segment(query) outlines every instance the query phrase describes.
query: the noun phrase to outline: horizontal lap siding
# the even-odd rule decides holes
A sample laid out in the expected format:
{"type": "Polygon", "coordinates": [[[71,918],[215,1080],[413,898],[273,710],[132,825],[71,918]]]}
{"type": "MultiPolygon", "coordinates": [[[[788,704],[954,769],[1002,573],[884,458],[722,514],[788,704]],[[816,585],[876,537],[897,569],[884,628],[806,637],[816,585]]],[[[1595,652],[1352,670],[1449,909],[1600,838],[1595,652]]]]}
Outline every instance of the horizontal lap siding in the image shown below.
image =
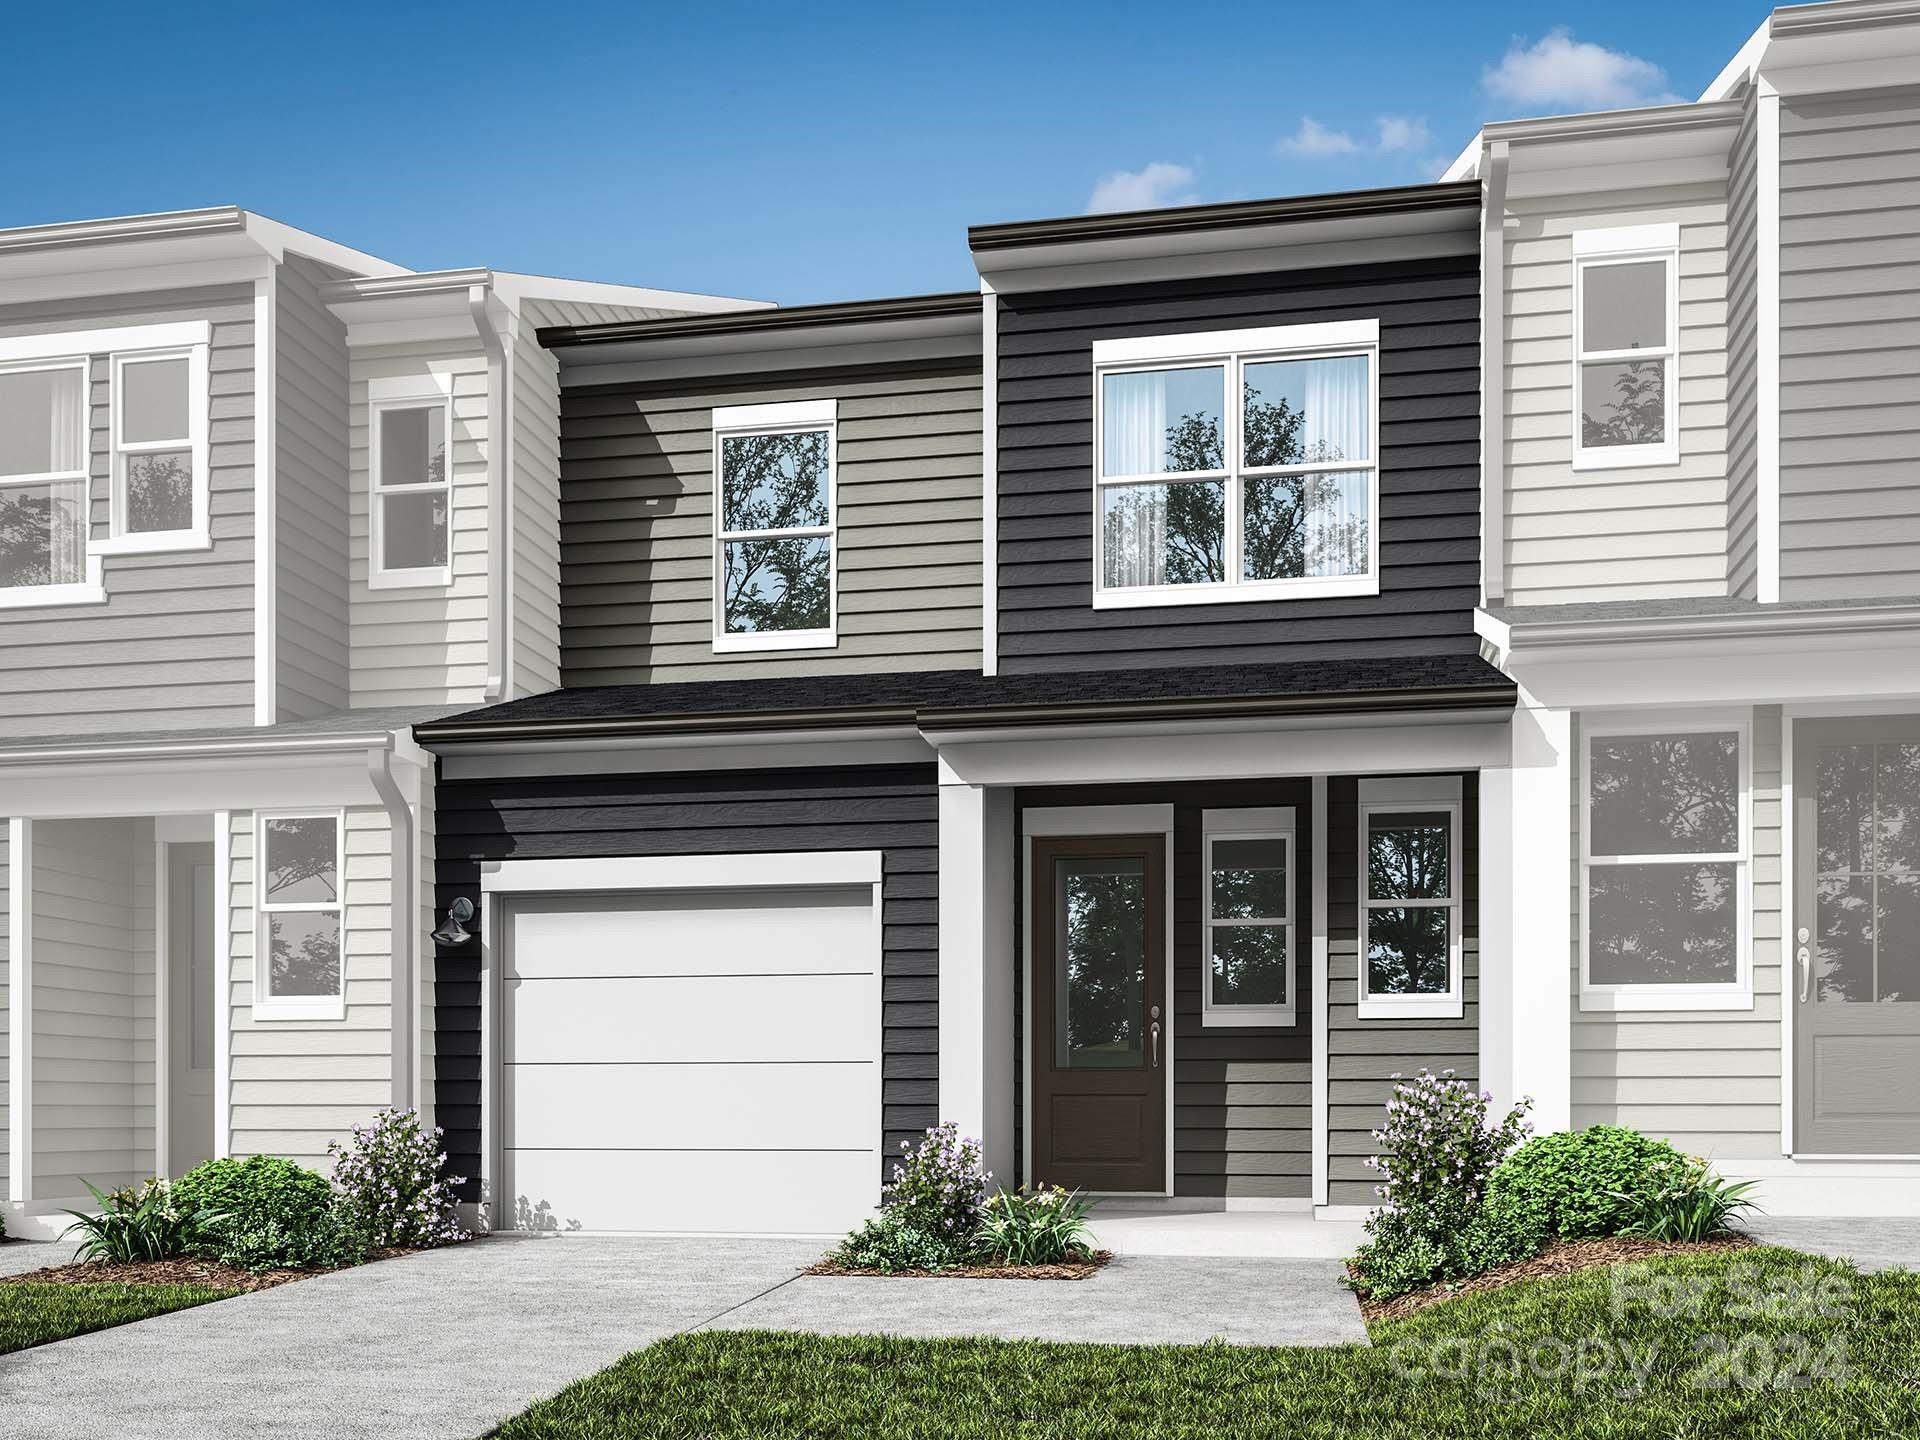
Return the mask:
{"type": "Polygon", "coordinates": [[[1781,106],[1781,561],[1782,601],[1903,596],[1920,593],[1920,258],[1920,91],[1906,90],[1833,101],[1788,98],[1781,106]]]}
{"type": "Polygon", "coordinates": [[[391,1103],[392,879],[390,820],[383,808],[361,807],[346,810],[343,949],[346,983],[345,1020],[269,1021],[252,1018],[256,952],[256,816],[250,812],[232,813],[228,906],[232,967],[230,979],[232,1154],[278,1154],[323,1171],[330,1168],[328,1141],[342,1139],[391,1103]]]}
{"type": "Polygon", "coordinates": [[[523,303],[522,335],[512,347],[513,414],[510,439],[514,474],[511,535],[513,592],[509,613],[512,684],[510,697],[543,693],[560,687],[560,490],[559,369],[553,353],[536,343],[525,329],[562,322],[536,301],[523,303]]]}
{"type": "Polygon", "coordinates": [[[1572,846],[1572,1123],[1576,1129],[1595,1124],[1625,1125],[1667,1138],[1689,1152],[1716,1158],[1778,1156],[1781,1132],[1782,876],[1782,720],[1780,706],[1762,706],[1753,710],[1751,825],[1753,968],[1753,1008],[1717,1011],[1584,1011],[1580,1008],[1579,811],[1586,746],[1576,727],[1571,800],[1572,846]]]}
{"type": "Polygon", "coordinates": [[[978,361],[956,359],[822,373],[567,389],[561,400],[561,665],[569,687],[806,673],[971,668],[980,664],[981,521],[980,378],[978,361]],[[837,401],[836,536],[838,643],[831,649],[791,652],[715,654],[712,647],[714,534],[711,410],[719,406],[830,399],[837,401]]]}
{"type": "Polygon", "coordinates": [[[1716,185],[1610,195],[1588,207],[1563,198],[1509,205],[1518,222],[1507,227],[1506,452],[1506,556],[1509,603],[1520,605],[1727,594],[1728,520],[1728,231],[1725,189],[1716,185]],[[1675,465],[1574,471],[1574,235],[1577,231],[1674,222],[1679,228],[1678,322],[1679,462],[1675,465]]]}
{"type": "Polygon", "coordinates": [[[1478,580],[1478,265],[1469,257],[1216,280],[1001,297],[999,321],[999,655],[1005,671],[1194,664],[1471,651],[1478,580]],[[1380,595],[1372,597],[1097,611],[1092,608],[1092,344],[1096,339],[1369,318],[1380,321],[1380,595]]]}
{"type": "Polygon", "coordinates": [[[1358,1016],[1360,863],[1357,778],[1346,775],[1329,780],[1328,866],[1329,936],[1329,1204],[1374,1206],[1378,1176],[1365,1162],[1379,1150],[1370,1134],[1386,1119],[1384,1106],[1398,1080],[1426,1068],[1471,1081],[1479,1076],[1478,1008],[1479,960],[1478,905],[1478,775],[1462,775],[1462,928],[1464,1008],[1460,1019],[1362,1019],[1358,1016]]]}
{"type": "Polygon", "coordinates": [[[344,325],[320,303],[318,285],[343,273],[291,255],[278,271],[275,331],[277,355],[276,585],[276,682],[279,720],[303,719],[345,708],[349,696],[348,523],[348,363],[344,325]]]}
{"type": "MultiPolygon", "coordinates": [[[[0,307],[0,337],[201,320],[210,321],[210,482],[212,547],[209,551],[103,557],[106,604],[50,608],[0,609],[0,670],[10,682],[0,689],[0,736],[116,731],[164,719],[169,728],[251,723],[253,718],[254,341],[250,287],[159,292],[134,303],[125,297],[0,307]]],[[[103,354],[92,358],[90,421],[92,534],[101,539],[108,533],[110,496],[110,366],[103,354]]]]}
{"type": "Polygon", "coordinates": [[[1758,234],[1757,107],[1749,96],[1745,117],[1731,149],[1728,203],[1727,300],[1728,310],[1727,399],[1728,593],[1750,599],[1757,595],[1758,537],[1758,446],[1757,442],[1758,382],[1758,234]]]}
{"type": "MultiPolygon", "coordinates": [[[[900,1142],[937,1123],[938,1028],[937,995],[938,815],[936,777],[930,764],[844,769],[799,769],[443,783],[437,788],[436,903],[442,910],[462,894],[478,904],[480,862],[501,859],[880,850],[883,855],[883,1154],[897,1154],[900,1142]]],[[[435,1104],[454,1172],[475,1178],[480,1170],[480,951],[476,940],[460,948],[440,947],[435,963],[435,1104]]],[[[475,1180],[465,1198],[479,1198],[475,1180]]]]}

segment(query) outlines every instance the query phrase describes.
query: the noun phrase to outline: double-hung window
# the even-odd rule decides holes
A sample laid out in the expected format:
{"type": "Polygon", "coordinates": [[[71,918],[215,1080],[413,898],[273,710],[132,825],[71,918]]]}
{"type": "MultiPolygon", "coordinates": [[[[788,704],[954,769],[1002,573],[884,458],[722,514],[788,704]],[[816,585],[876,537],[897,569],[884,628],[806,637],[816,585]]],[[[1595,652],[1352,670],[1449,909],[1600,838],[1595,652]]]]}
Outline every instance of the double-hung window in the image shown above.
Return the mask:
{"type": "Polygon", "coordinates": [[[111,550],[140,551],[200,547],[208,544],[208,511],[206,405],[195,398],[207,394],[205,346],[185,349],[123,352],[112,355],[112,465],[111,550]]]}
{"type": "Polygon", "coordinates": [[[1575,291],[1574,464],[1577,469],[1677,464],[1677,301],[1678,227],[1672,224],[1577,232],[1573,238],[1575,291]]]}
{"type": "Polygon", "coordinates": [[[1459,1018],[1463,1013],[1463,908],[1460,869],[1462,815],[1461,786],[1457,775],[1360,780],[1359,811],[1361,895],[1358,1012],[1362,1018],[1459,1018]]]}
{"type": "Polygon", "coordinates": [[[260,1019],[329,1019],[344,1016],[344,829],[339,811],[314,813],[261,815],[256,836],[258,887],[254,1016],[260,1019]]]}
{"type": "Polygon", "coordinates": [[[713,412],[715,499],[713,644],[716,652],[830,647],[836,643],[837,585],[835,564],[837,404],[832,400],[715,408],[713,412]]]}
{"type": "Polygon", "coordinates": [[[1582,932],[1581,1004],[1583,1009],[1750,1008],[1748,893],[1749,889],[1747,731],[1744,721],[1682,723],[1660,719],[1638,727],[1595,723],[1586,731],[1580,833],[1582,932]]]}
{"type": "Polygon", "coordinates": [[[88,582],[88,360],[84,357],[0,364],[0,604],[46,603],[61,598],[77,598],[88,582]]]}
{"type": "Polygon", "coordinates": [[[1293,959],[1295,825],[1292,807],[1208,810],[1203,813],[1205,966],[1202,1015],[1206,1027],[1294,1024],[1295,1018],[1293,959]]]}
{"type": "Polygon", "coordinates": [[[1372,594],[1378,591],[1378,324],[1366,321],[1099,341],[1094,343],[1094,606],[1101,608],[1306,596],[1372,594]]]}
{"type": "Polygon", "coordinates": [[[453,415],[450,398],[443,392],[424,393],[384,388],[378,395],[370,394],[370,559],[367,582],[371,588],[445,587],[452,583],[451,540],[453,415]]]}

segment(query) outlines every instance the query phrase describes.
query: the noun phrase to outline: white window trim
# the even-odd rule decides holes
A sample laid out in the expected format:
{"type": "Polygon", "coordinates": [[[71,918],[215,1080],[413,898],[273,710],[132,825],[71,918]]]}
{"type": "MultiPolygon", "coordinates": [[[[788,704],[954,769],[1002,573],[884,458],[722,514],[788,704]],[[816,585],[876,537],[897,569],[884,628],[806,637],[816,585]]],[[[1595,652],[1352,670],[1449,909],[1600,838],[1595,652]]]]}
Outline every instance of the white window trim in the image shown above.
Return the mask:
{"type": "Polygon", "coordinates": [[[1357,966],[1358,996],[1357,1012],[1360,1019],[1459,1019],[1464,1013],[1463,801],[1459,776],[1407,776],[1359,781],[1357,882],[1359,905],[1357,966]],[[1413,901],[1370,897],[1368,860],[1370,820],[1375,813],[1403,813],[1411,811],[1444,812],[1450,817],[1448,895],[1445,899],[1413,901]],[[1373,908],[1444,908],[1448,917],[1449,986],[1445,994],[1371,995],[1368,991],[1369,920],[1373,908]]]}
{"type": "Polygon", "coordinates": [[[1572,468],[1579,471],[1676,465],[1679,460],[1678,436],[1680,375],[1678,316],[1679,225],[1656,224],[1574,232],[1573,347],[1571,380],[1572,468]],[[1664,348],[1586,352],[1584,338],[1584,280],[1589,267],[1663,260],[1666,274],[1666,344],[1664,348]],[[1582,441],[1581,383],[1583,362],[1656,359],[1664,360],[1664,440],[1657,444],[1587,448],[1582,441]]]}
{"type": "Polygon", "coordinates": [[[345,1019],[348,952],[346,910],[346,818],[344,810],[265,810],[255,813],[253,841],[254,947],[255,951],[251,1016],[255,1021],[337,1021],[345,1019]],[[273,997],[270,992],[270,949],[267,939],[267,919],[273,913],[334,913],[339,917],[340,991],[334,996],[273,997]],[[332,819],[336,828],[336,898],[332,903],[308,901],[276,904],[267,902],[267,826],[272,821],[288,819],[332,819]]]}
{"type": "Polygon", "coordinates": [[[1598,720],[1581,725],[1577,865],[1578,885],[1579,1007],[1583,1012],[1752,1010],[1752,904],[1751,723],[1746,713],[1689,711],[1662,716],[1598,720]],[[1735,732],[1739,749],[1738,851],[1726,853],[1684,853],[1594,857],[1591,850],[1591,783],[1593,743],[1598,739],[1621,736],[1714,734],[1735,732]],[[1731,982],[1599,984],[1590,979],[1589,873],[1594,864],[1733,863],[1736,868],[1736,978],[1731,982]]]}
{"type": "Polygon", "coordinates": [[[717,654],[837,648],[839,539],[837,529],[837,400],[715,407],[712,413],[712,511],[713,515],[711,632],[712,648],[717,654]],[[824,431],[827,438],[827,525],[784,528],[776,531],[727,531],[722,528],[724,509],[723,441],[730,437],[808,432],[824,431]],[[784,537],[801,538],[824,537],[829,540],[829,622],[826,628],[801,631],[730,633],[724,626],[725,545],[731,540],[784,537]]]}
{"type": "Polygon", "coordinates": [[[1379,591],[1380,471],[1378,320],[1363,320],[1095,341],[1093,347],[1093,608],[1108,609],[1268,601],[1279,599],[1378,595],[1379,591]],[[1244,366],[1274,360],[1328,358],[1359,354],[1369,358],[1369,454],[1366,460],[1314,465],[1259,467],[1255,478],[1333,470],[1365,471],[1370,475],[1368,507],[1368,567],[1365,575],[1248,581],[1240,579],[1244,475],[1239,465],[1244,366]],[[1105,375],[1218,365],[1225,369],[1224,467],[1217,471],[1125,477],[1104,476],[1103,382],[1105,375]],[[1222,583],[1108,588],[1104,584],[1103,490],[1116,486],[1159,483],[1203,483],[1223,480],[1226,487],[1224,554],[1228,578],[1222,583]]]}
{"type": "Polygon", "coordinates": [[[370,389],[367,404],[368,546],[366,584],[371,590],[446,589],[453,583],[455,446],[454,411],[450,390],[451,376],[436,376],[441,385],[370,389]],[[442,411],[447,463],[444,481],[384,485],[381,473],[380,425],[386,412],[434,409],[442,411]],[[428,494],[437,492],[447,495],[447,561],[444,565],[389,569],[383,565],[385,495],[428,494]]]}
{"type": "Polygon", "coordinates": [[[1298,976],[1296,966],[1298,851],[1294,807],[1265,807],[1257,808],[1204,810],[1202,821],[1202,909],[1201,982],[1203,1028],[1291,1026],[1296,1023],[1298,976]],[[1283,840],[1286,847],[1286,914],[1281,917],[1254,917],[1243,920],[1215,920],[1212,911],[1212,843],[1221,838],[1283,840]],[[1278,925],[1284,929],[1286,1000],[1280,1005],[1224,1004],[1214,1001],[1212,980],[1212,932],[1215,926],[1278,925]]]}
{"type": "MultiPolygon", "coordinates": [[[[41,344],[43,353],[13,353],[15,348],[0,341],[0,372],[8,373],[71,370],[79,371],[83,396],[81,450],[83,465],[78,471],[56,471],[0,477],[0,489],[54,483],[78,484],[82,491],[83,523],[91,527],[91,434],[87,416],[90,410],[91,361],[87,353],[72,353],[66,344],[77,337],[35,337],[22,337],[33,342],[60,341],[58,349],[41,344]]],[[[101,562],[90,539],[86,548],[86,574],[84,580],[60,584],[0,587],[0,609],[17,609],[104,603],[106,599],[101,562]]]]}
{"type": "Polygon", "coordinates": [[[204,550],[210,548],[209,346],[204,344],[116,350],[109,354],[110,397],[109,536],[89,542],[89,554],[144,554],[204,550]],[[183,449],[190,451],[192,495],[192,523],[182,530],[129,533],[125,531],[125,469],[129,455],[183,449]],[[123,380],[125,366],[174,359],[187,360],[187,435],[164,441],[129,443],[121,439],[123,380]]]}

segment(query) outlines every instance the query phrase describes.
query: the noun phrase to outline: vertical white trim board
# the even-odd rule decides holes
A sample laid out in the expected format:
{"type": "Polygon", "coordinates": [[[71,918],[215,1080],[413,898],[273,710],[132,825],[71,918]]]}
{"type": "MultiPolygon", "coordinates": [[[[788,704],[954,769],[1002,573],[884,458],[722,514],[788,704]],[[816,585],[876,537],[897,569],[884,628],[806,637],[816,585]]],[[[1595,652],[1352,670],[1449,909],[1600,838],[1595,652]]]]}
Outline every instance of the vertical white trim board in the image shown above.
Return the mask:
{"type": "Polygon", "coordinates": [[[1780,598],[1780,246],[1781,217],[1780,174],[1780,96],[1764,78],[1758,82],[1756,121],[1756,344],[1756,596],[1761,603],[1777,603],[1780,598]]]}
{"type": "Polygon", "coordinates": [[[172,999],[169,975],[171,903],[171,871],[169,841],[158,838],[154,841],[154,1023],[153,1068],[154,1116],[154,1174],[171,1177],[171,1051],[172,999]]]}
{"type": "Polygon", "coordinates": [[[15,816],[9,819],[8,885],[9,947],[8,1001],[9,1050],[9,1157],[8,1200],[21,1205],[32,1199],[33,1166],[31,1083],[32,1077],[32,930],[33,820],[15,816]]]}
{"type": "Polygon", "coordinates": [[[253,284],[255,406],[253,456],[254,504],[254,716],[256,725],[272,725],[277,719],[276,675],[277,573],[275,546],[277,527],[275,490],[277,431],[277,268],[253,284]]]}
{"type": "Polygon", "coordinates": [[[232,1136],[231,1053],[233,1029],[232,954],[231,811],[214,811],[214,868],[216,941],[214,956],[214,993],[216,997],[214,1063],[214,1157],[230,1157],[232,1136]]]}
{"type": "Polygon", "coordinates": [[[987,676],[997,675],[998,624],[997,603],[997,295],[990,283],[981,280],[982,301],[982,599],[982,671],[987,676]]]}
{"type": "Polygon", "coordinates": [[[1311,776],[1311,825],[1312,1026],[1311,1051],[1312,1198],[1315,1205],[1327,1205],[1330,1194],[1330,931],[1328,875],[1329,835],[1327,810],[1329,779],[1324,773],[1311,776]]]}

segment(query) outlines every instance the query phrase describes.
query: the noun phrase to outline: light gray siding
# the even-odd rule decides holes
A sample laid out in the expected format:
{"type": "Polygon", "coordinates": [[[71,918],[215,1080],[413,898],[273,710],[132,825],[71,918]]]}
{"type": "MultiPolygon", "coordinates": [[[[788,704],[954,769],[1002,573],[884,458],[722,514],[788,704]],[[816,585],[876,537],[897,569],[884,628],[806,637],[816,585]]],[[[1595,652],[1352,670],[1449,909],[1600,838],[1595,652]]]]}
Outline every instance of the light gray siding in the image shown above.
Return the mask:
{"type": "Polygon", "coordinates": [[[1512,203],[1507,231],[1506,472],[1507,599],[1515,605],[1721,595],[1727,588],[1727,206],[1723,185],[1615,192],[1587,201],[1565,197],[1512,203]],[[1580,230],[1677,222],[1680,235],[1678,344],[1679,464],[1670,466],[1577,471],[1573,470],[1573,233],[1580,230]]]}
{"type": "Polygon", "coordinates": [[[320,302],[317,285],[342,273],[290,254],[278,273],[276,332],[276,469],[275,606],[277,719],[302,719],[344,708],[349,701],[348,602],[348,367],[344,325],[320,302]]]}
{"type": "Polygon", "coordinates": [[[1744,119],[1731,147],[1727,212],[1727,383],[1728,594],[1749,599],[1757,597],[1758,527],[1758,462],[1757,429],[1758,392],[1757,219],[1759,177],[1757,171],[1757,106],[1750,95],[1744,119]]]}
{"type": "Polygon", "coordinates": [[[11,1158],[10,1129],[10,1105],[11,1047],[9,1014],[10,940],[11,828],[7,817],[0,816],[0,1199],[5,1199],[11,1158]]]}
{"type": "Polygon", "coordinates": [[[1579,808],[1586,747],[1576,723],[1572,791],[1573,872],[1569,898],[1572,909],[1572,1123],[1576,1129],[1599,1123],[1629,1126],[1668,1139],[1689,1153],[1720,1159],[1779,1156],[1781,1131],[1782,875],[1782,722],[1780,706],[1755,707],[1751,732],[1752,1008],[1713,1011],[1583,1011],[1580,1007],[1579,808]]]}
{"type": "Polygon", "coordinates": [[[981,543],[980,367],[977,359],[869,367],[813,376],[568,389],[562,401],[562,667],[568,686],[827,672],[970,668],[980,663],[981,543]],[[713,555],[712,408],[809,399],[838,400],[838,643],[832,650],[715,654],[712,645],[713,555]]]}
{"type": "Polygon", "coordinates": [[[1920,90],[1871,93],[1837,101],[1784,100],[1781,119],[1781,600],[1785,601],[1920,594],[1920,285],[1920,90]]]}
{"type": "MultiPolygon", "coordinates": [[[[133,303],[124,297],[0,308],[0,335],[36,334],[203,319],[210,320],[210,476],[212,549],[206,551],[104,557],[105,604],[0,610],[1,737],[123,730],[163,720],[172,727],[248,724],[253,720],[254,343],[251,287],[158,292],[133,303]]],[[[93,531],[104,537],[108,521],[110,389],[107,357],[97,356],[92,365],[91,448],[93,531]]]]}
{"type": "Polygon", "coordinates": [[[532,332],[539,326],[569,322],[553,306],[529,300],[522,305],[520,333],[513,348],[512,386],[513,398],[512,435],[514,482],[512,499],[510,636],[513,695],[540,694],[560,687],[560,482],[559,367],[552,353],[538,344],[532,332]]]}

